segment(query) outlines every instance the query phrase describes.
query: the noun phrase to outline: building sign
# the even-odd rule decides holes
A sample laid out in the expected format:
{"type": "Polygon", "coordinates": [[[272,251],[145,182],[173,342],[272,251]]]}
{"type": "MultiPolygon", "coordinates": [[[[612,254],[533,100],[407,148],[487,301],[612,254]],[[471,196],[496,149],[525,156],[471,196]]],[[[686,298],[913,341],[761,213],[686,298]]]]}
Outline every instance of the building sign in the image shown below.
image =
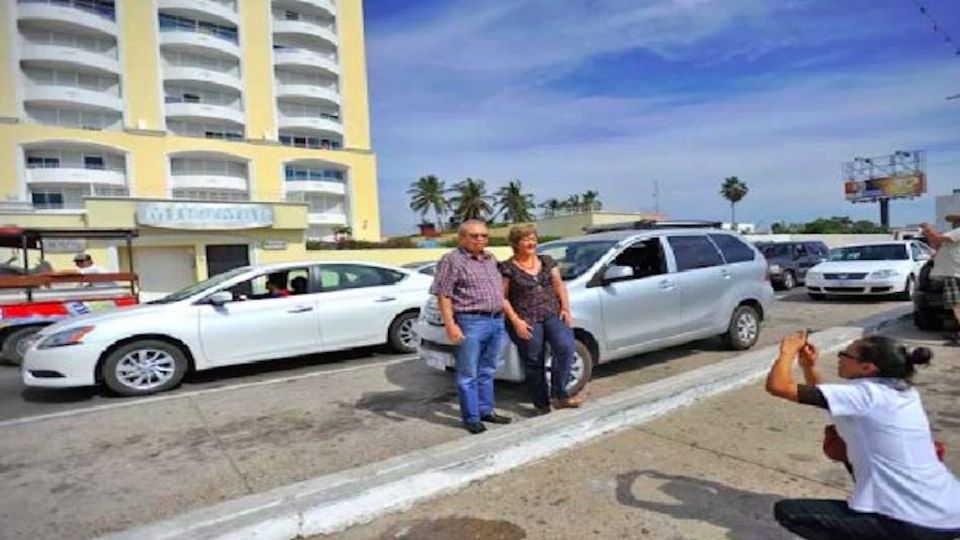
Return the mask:
{"type": "Polygon", "coordinates": [[[287,250],[287,242],[283,240],[275,239],[264,239],[261,244],[261,249],[266,250],[287,250]]]}
{"type": "Polygon", "coordinates": [[[878,199],[907,198],[917,197],[926,193],[926,177],[924,173],[917,173],[894,176],[890,176],[859,181],[846,181],[845,186],[845,197],[848,201],[857,202],[874,201],[878,199]]]}
{"type": "Polygon", "coordinates": [[[87,247],[87,243],[85,239],[79,238],[56,238],[50,237],[43,240],[45,253],[80,253],[85,251],[87,247]]]}
{"type": "Polygon", "coordinates": [[[248,204],[179,202],[150,202],[137,204],[136,218],[139,225],[175,229],[220,230],[248,229],[273,226],[274,220],[273,208],[266,205],[248,204]]]}

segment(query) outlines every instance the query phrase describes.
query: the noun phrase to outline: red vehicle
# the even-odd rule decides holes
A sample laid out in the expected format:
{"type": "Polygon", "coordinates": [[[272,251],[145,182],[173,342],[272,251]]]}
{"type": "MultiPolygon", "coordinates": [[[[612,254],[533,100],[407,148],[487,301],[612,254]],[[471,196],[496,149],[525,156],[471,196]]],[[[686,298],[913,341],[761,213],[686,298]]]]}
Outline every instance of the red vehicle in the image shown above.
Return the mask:
{"type": "Polygon", "coordinates": [[[0,227],[0,247],[19,251],[16,257],[23,265],[12,265],[14,258],[0,266],[0,358],[15,365],[20,365],[30,337],[44,327],[69,317],[139,304],[138,276],[133,272],[131,241],[139,233],[134,229],[71,229],[0,227]],[[70,239],[122,241],[126,244],[131,272],[115,273],[81,274],[69,271],[55,271],[45,259],[44,240],[70,239]],[[31,264],[30,252],[38,253],[38,259],[31,264]]]}

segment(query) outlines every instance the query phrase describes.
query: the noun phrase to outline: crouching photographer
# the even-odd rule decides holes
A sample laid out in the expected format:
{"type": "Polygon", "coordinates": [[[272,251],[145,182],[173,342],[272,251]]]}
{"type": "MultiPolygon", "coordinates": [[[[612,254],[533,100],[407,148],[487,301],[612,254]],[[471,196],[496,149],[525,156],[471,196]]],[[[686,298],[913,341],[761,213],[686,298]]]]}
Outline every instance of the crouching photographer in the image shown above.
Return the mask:
{"type": "Polygon", "coordinates": [[[895,339],[881,336],[872,336],[855,341],[839,354],[837,374],[848,382],[826,385],[817,369],[819,352],[803,332],[785,337],[780,346],[780,354],[767,376],[766,390],[773,395],[793,402],[827,409],[836,427],[835,441],[825,440],[824,449],[832,458],[845,462],[854,478],[854,489],[848,500],[788,499],[777,502],[774,508],[775,519],[784,527],[800,537],[808,539],[940,540],[960,538],[960,482],[939,459],[919,394],[911,382],[916,366],[929,364],[932,356],[930,349],[921,347],[909,350],[895,339]],[[795,361],[799,361],[806,384],[794,383],[792,369],[795,361]]]}

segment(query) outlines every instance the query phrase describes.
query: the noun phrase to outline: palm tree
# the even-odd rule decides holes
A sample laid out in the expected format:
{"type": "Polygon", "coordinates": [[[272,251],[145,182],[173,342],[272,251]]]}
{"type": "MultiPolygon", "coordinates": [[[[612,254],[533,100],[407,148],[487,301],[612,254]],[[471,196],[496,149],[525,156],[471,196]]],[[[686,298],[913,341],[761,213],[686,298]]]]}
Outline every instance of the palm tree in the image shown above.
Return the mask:
{"type": "Polygon", "coordinates": [[[531,211],[535,206],[533,199],[533,195],[523,192],[521,181],[515,180],[500,188],[496,194],[498,209],[497,213],[502,215],[505,222],[510,223],[526,222],[533,221],[533,217],[531,211]]]}
{"type": "Polygon", "coordinates": [[[580,212],[582,209],[582,201],[580,195],[575,194],[569,196],[566,200],[566,206],[568,210],[572,213],[580,212]]]}
{"type": "Polygon", "coordinates": [[[550,198],[539,204],[539,207],[545,210],[544,214],[549,217],[553,216],[561,210],[563,206],[562,202],[555,198],[550,198]]]}
{"type": "Polygon", "coordinates": [[[411,197],[410,209],[421,214],[421,221],[426,221],[426,214],[432,209],[435,214],[437,228],[442,230],[443,217],[451,206],[445,196],[446,191],[445,182],[434,175],[426,175],[411,184],[407,192],[411,197]]]}
{"type": "Polygon", "coordinates": [[[602,203],[599,199],[599,192],[594,190],[588,190],[581,195],[582,199],[582,205],[585,211],[599,211],[602,207],[602,203]]]}
{"type": "Polygon", "coordinates": [[[453,212],[459,222],[463,222],[470,219],[486,220],[493,212],[491,204],[493,197],[487,194],[485,182],[479,179],[468,178],[454,186],[453,190],[454,196],[449,200],[454,209],[453,212]]]}
{"type": "Polygon", "coordinates": [[[736,176],[732,176],[724,179],[720,191],[721,195],[730,202],[731,210],[731,225],[735,230],[736,226],[735,204],[742,200],[748,194],[749,190],[748,186],[736,176]]]}

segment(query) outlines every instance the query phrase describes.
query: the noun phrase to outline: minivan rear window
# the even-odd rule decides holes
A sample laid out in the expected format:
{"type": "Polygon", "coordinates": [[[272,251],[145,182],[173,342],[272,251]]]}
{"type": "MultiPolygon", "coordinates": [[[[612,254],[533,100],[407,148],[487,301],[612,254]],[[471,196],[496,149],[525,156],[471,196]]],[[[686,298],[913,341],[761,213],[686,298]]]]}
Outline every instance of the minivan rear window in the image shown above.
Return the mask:
{"type": "Polygon", "coordinates": [[[723,261],[720,254],[714,246],[706,236],[692,235],[688,236],[668,236],[668,241],[674,253],[678,271],[683,271],[722,265],[723,261]]]}
{"type": "Polygon", "coordinates": [[[737,238],[728,234],[711,234],[709,236],[721,251],[725,260],[728,264],[742,262],[751,261],[755,259],[756,255],[755,251],[737,238]]]}

